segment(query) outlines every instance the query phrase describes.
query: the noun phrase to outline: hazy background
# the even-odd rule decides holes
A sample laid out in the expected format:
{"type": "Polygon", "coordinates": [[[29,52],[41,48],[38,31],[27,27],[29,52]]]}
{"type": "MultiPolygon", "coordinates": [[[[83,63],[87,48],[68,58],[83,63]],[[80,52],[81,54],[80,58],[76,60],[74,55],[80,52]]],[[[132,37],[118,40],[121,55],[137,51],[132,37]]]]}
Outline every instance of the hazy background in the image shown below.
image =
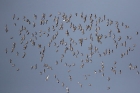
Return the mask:
{"type": "MultiPolygon", "coordinates": [[[[140,42],[139,44],[140,36],[135,34],[137,30],[139,32],[140,27],[139,24],[140,11],[139,13],[140,5],[139,7],[140,1],[138,0],[115,0],[117,1],[107,0],[102,1],[100,0],[38,0],[1,0],[0,3],[0,46],[0,92],[3,93],[54,93],[66,93],[66,86],[68,86],[70,90],[70,93],[94,93],[92,92],[101,93],[138,93],[140,90],[140,75],[137,74],[137,71],[140,71],[139,64],[140,56],[140,42]],[[26,36],[25,42],[32,38],[31,33],[38,32],[40,30],[48,32],[48,27],[52,28],[52,25],[54,25],[53,18],[58,15],[58,12],[64,13],[68,15],[72,14],[72,18],[71,22],[78,26],[79,24],[86,25],[80,17],[80,15],[83,11],[83,14],[89,16],[92,12],[93,16],[95,14],[99,17],[103,18],[103,15],[106,15],[106,19],[110,19],[114,21],[118,21],[121,26],[121,22],[122,23],[129,25],[128,29],[121,27],[121,34],[117,34],[115,24],[108,27],[106,25],[106,21],[100,24],[101,29],[100,33],[107,35],[110,29],[116,34],[116,37],[122,36],[122,40],[119,42],[118,49],[116,49],[112,38],[102,39],[103,44],[99,44],[94,36],[95,30],[95,25],[91,31],[85,31],[85,35],[82,35],[80,31],[73,32],[70,30],[69,25],[71,23],[64,23],[64,30],[59,32],[58,28],[54,31],[49,32],[50,35],[47,39],[46,35],[42,35],[42,38],[37,35],[36,46],[32,46],[30,42],[29,43],[27,49],[23,51],[23,44],[20,44],[21,36],[25,35],[25,30],[20,37],[19,34],[19,30],[22,25],[26,27],[30,33],[30,34],[26,36]],[[89,55],[88,47],[90,43],[99,48],[99,50],[103,52],[106,49],[112,49],[115,51],[110,55],[100,57],[96,53],[92,58],[92,63],[83,63],[85,64],[84,68],[80,68],[81,64],[81,58],[85,61],[87,53],[89,55]],[[77,43],[77,47],[73,45],[75,51],[79,49],[79,52],[84,54],[84,57],[78,55],[78,58],[73,57],[71,52],[67,51],[63,60],[63,62],[60,62],[61,54],[64,54],[64,46],[59,45],[59,40],[65,39],[65,41],[69,43],[69,39],[70,37],[74,39],[77,43]],[[57,30],[59,33],[57,39],[54,40],[59,46],[58,51],[60,52],[56,53],[56,47],[52,44],[50,48],[48,46],[49,41],[56,32],[57,30]],[[42,44],[42,46],[46,46],[45,55],[43,61],[44,62],[40,62],[40,56],[39,52],[43,49],[38,49],[37,44],[42,44]],[[48,20],[48,24],[41,26],[39,22],[43,13],[45,13],[48,20]],[[131,46],[133,50],[133,44],[137,44],[133,51],[130,52],[129,55],[120,58],[120,54],[126,51],[131,46]],[[104,76],[103,78],[101,73],[94,74],[94,70],[98,71],[101,67],[101,62],[103,61],[105,66],[104,76]],[[23,16],[25,16],[32,22],[37,23],[35,28],[23,21],[23,16]],[[43,64],[46,63],[54,69],[52,70],[46,69],[46,73],[40,75],[40,71],[44,70],[43,64]],[[132,40],[127,40],[127,47],[121,47],[121,43],[125,41],[127,35],[132,37],[132,40]],[[117,61],[116,68],[117,73],[116,75],[110,71],[111,67],[114,66],[114,61],[117,61]],[[137,65],[139,67],[134,70],[128,70],[129,63],[132,63],[133,66],[137,65]],[[88,40],[83,42],[83,46],[81,47],[78,40],[80,38],[84,38],[88,38],[88,40]],[[14,41],[16,43],[16,47],[13,53],[10,52],[14,41]],[[89,36],[91,32],[94,38],[93,42],[89,41],[89,36]],[[65,32],[68,28],[71,36],[66,37],[65,32]],[[64,66],[66,63],[71,64],[75,63],[75,66],[69,67],[64,66]],[[36,70],[34,69],[31,70],[31,66],[33,66],[37,63],[38,67],[36,70]],[[12,63],[14,63],[16,67],[12,67],[8,60],[12,59],[12,63]],[[83,79],[85,74],[90,74],[87,80],[83,79]],[[54,73],[60,81],[60,83],[57,83],[57,79],[54,78],[54,73]],[[38,16],[37,20],[34,20],[33,14],[35,14],[38,16]],[[8,28],[8,33],[5,32],[5,27],[6,23],[8,28]],[[50,76],[48,81],[44,81],[47,75],[50,76]],[[81,82],[83,86],[82,89],[77,82],[81,82]],[[69,75],[73,76],[72,77],[72,81],[69,80],[69,75]],[[15,13],[16,17],[14,21],[12,18],[15,13]],[[61,82],[65,83],[65,87],[62,87],[61,82]],[[22,58],[24,52],[26,52],[25,58],[22,58]],[[60,64],[55,65],[56,59],[60,64]],[[107,77],[112,78],[108,83],[107,77]],[[19,52],[19,56],[15,56],[17,51],[19,52]],[[76,19],[75,13],[78,13],[78,17],[76,19]],[[8,51],[6,55],[5,51],[6,47],[8,51]],[[122,74],[119,74],[119,70],[122,70],[122,74]],[[90,82],[93,86],[87,86],[90,82]],[[48,17],[51,13],[53,17],[48,17]],[[18,26],[13,26],[15,22],[18,26]],[[21,70],[16,71],[17,67],[21,70]],[[110,90],[107,90],[107,87],[110,87],[110,90]],[[69,69],[71,72],[67,73],[69,69]],[[19,20],[15,20],[18,18],[19,16],[19,20]],[[10,39],[11,36],[14,39],[10,39]]],[[[60,23],[63,22],[60,16],[60,23]]],[[[86,26],[82,28],[86,29],[86,26]]]]}

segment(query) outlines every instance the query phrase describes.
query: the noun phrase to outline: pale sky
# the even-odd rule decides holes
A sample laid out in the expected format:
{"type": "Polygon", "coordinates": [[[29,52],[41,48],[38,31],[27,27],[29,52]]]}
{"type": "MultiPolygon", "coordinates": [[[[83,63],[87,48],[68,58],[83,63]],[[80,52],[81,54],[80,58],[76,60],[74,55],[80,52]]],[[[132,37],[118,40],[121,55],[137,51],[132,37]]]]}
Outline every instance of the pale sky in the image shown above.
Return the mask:
{"type": "Polygon", "coordinates": [[[140,41],[140,36],[135,33],[140,33],[139,19],[140,13],[138,12],[140,7],[139,5],[140,1],[138,0],[115,0],[117,1],[107,0],[102,1],[100,0],[61,0],[31,0],[33,1],[25,0],[1,0],[0,3],[0,21],[1,23],[0,28],[1,32],[0,37],[1,46],[0,51],[0,57],[1,61],[0,70],[0,92],[3,93],[66,93],[66,87],[70,88],[69,89],[69,93],[132,93],[137,93],[140,91],[139,87],[140,83],[140,74],[136,74],[140,71],[139,65],[140,56],[140,46],[139,39],[140,41]],[[100,26],[100,30],[98,30],[98,35],[104,35],[101,39],[102,44],[99,43],[95,34],[95,30],[100,26]],[[44,12],[46,16],[45,20],[48,20],[48,24],[40,25],[40,21],[44,12]],[[62,16],[65,12],[68,18],[71,14],[72,16],[69,23],[63,21],[62,16]],[[91,24],[90,21],[90,17],[91,13],[93,21],[92,29],[86,31],[86,26],[91,24]],[[90,59],[90,50],[87,49],[92,43],[94,54],[90,59]],[[42,63],[40,60],[41,56],[40,51],[42,51],[45,45],[45,50],[43,59],[42,63]],[[105,57],[103,53],[107,49],[113,50],[110,55],[106,54],[105,57]],[[58,31],[58,34],[49,47],[48,45],[52,38],[58,31]],[[70,27],[70,23],[74,24],[77,28],[75,32],[70,27]],[[65,54],[64,52],[65,48],[70,46],[71,43],[73,50],[72,52],[69,48],[65,54]],[[58,18],[59,16],[58,27],[56,27],[56,23],[53,21],[55,17],[58,18]],[[87,14],[86,22],[80,17],[82,12],[85,17],[87,14]],[[83,40],[82,47],[78,41],[82,38],[87,38],[87,40],[83,40]],[[79,23],[84,30],[84,34],[78,29],[79,23]],[[32,23],[29,24],[23,20],[24,15],[30,22],[32,23]],[[63,38],[67,45],[60,45],[60,42],[63,38]],[[112,25],[107,26],[108,19],[113,21],[112,25]],[[19,33],[23,25],[27,30],[23,30],[19,36],[19,33]],[[35,41],[35,46],[31,45],[30,39],[35,41]],[[43,65],[48,63],[48,67],[52,67],[52,71],[43,65]],[[104,70],[99,73],[102,68],[101,62],[103,61],[104,70]],[[120,33],[117,32],[116,21],[120,30],[120,33]],[[63,22],[63,30],[59,30],[60,26],[63,22]],[[14,43],[16,43],[15,47],[13,52],[11,52],[14,43]],[[24,36],[25,34],[25,39],[21,45],[21,40],[24,36]],[[117,50],[114,41],[115,39],[118,45],[117,50]],[[98,18],[101,18],[102,22],[98,23],[98,18]],[[5,27],[7,25],[8,32],[6,34],[5,27]],[[70,42],[70,37],[74,40],[74,43],[70,42]],[[27,45],[27,49],[23,50],[23,46],[27,45]],[[130,62],[132,65],[132,70],[129,69],[130,62]],[[37,20],[34,19],[34,14],[37,15],[37,20]],[[94,51],[95,46],[98,48],[97,52],[94,51]],[[86,59],[92,60],[92,62],[86,62],[86,59]],[[93,41],[89,38],[92,33],[93,41]],[[121,58],[121,53],[125,53],[125,55],[121,58]],[[109,36],[109,31],[112,30],[110,38],[109,36]],[[64,56],[62,62],[61,61],[62,53],[64,56]],[[67,29],[69,33],[69,37],[66,34],[67,29]],[[115,72],[116,70],[116,74],[111,70],[111,66],[115,72]],[[121,45],[125,43],[126,40],[126,47],[121,45]],[[38,44],[41,44],[41,48],[38,48],[38,44]],[[126,52],[131,48],[127,56],[126,52]],[[46,82],[46,76],[49,76],[48,80],[46,82]],[[35,22],[36,25],[33,29],[33,24],[35,22]],[[94,15],[96,14],[97,18],[95,20],[94,15]],[[15,18],[13,21],[13,16],[15,13],[15,18]],[[125,25],[129,26],[129,28],[125,28],[125,25]],[[55,26],[55,31],[53,31],[53,26],[55,26]],[[73,56],[73,52],[78,56],[73,56]],[[58,15],[58,12],[61,12],[61,15],[58,15]],[[122,21],[125,24],[122,27],[122,21]],[[47,31],[50,26],[50,32],[47,31]],[[113,41],[113,35],[115,35],[115,38],[113,41]],[[80,52],[77,55],[77,49],[80,52]],[[115,66],[114,64],[115,60],[117,62],[115,66]],[[34,68],[37,63],[37,69],[34,68]],[[62,81],[65,84],[62,87],[62,81]],[[107,17],[103,20],[104,15],[107,17]],[[29,35],[26,34],[28,29],[29,35]],[[23,58],[24,53],[26,53],[25,57],[23,58]],[[56,65],[56,61],[58,61],[58,65],[56,65]],[[75,13],[79,14],[76,17],[75,13]],[[35,40],[35,35],[38,38],[35,40]],[[108,82],[108,77],[111,79],[108,82]],[[80,84],[83,84],[81,89],[80,84]],[[53,16],[49,17],[51,13],[53,16]],[[83,68],[80,67],[84,64],[83,68]],[[97,20],[97,26],[95,25],[97,20]],[[40,34],[39,31],[43,31],[40,34]],[[107,38],[104,38],[106,34],[107,38]],[[126,39],[128,35],[129,39],[126,39]],[[24,44],[27,42],[28,40],[28,44],[24,44]],[[7,55],[5,50],[7,49],[7,55]],[[19,54],[17,57],[17,51],[19,54]],[[13,61],[10,63],[10,59],[13,61]],[[13,68],[12,65],[16,65],[13,68]],[[32,65],[33,69],[30,69],[32,65]],[[69,80],[71,76],[72,80],[69,80]],[[48,33],[50,35],[47,37],[48,33]],[[45,73],[43,72],[45,68],[45,73]],[[13,25],[16,23],[16,26],[13,25]],[[37,35],[34,33],[37,32],[37,35]],[[32,35],[33,32],[34,38],[32,35]],[[118,39],[121,37],[121,40],[118,39]],[[53,44],[56,43],[56,46],[53,44]],[[83,56],[80,54],[83,53],[83,56]],[[98,55],[101,54],[101,57],[98,55]],[[42,75],[39,73],[42,72],[42,75]],[[56,78],[53,76],[56,75],[56,78]],[[59,46],[57,49],[57,45],[59,46]],[[97,72],[95,75],[95,71],[97,72]]]}

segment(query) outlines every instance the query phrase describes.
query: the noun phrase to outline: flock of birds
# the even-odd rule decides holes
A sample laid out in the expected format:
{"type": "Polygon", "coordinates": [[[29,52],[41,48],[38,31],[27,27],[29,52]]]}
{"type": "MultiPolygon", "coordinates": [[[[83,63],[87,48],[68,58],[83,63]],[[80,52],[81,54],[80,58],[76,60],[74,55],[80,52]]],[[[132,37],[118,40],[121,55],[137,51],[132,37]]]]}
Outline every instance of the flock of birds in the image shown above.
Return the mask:
{"type": "MultiPolygon", "coordinates": [[[[13,42],[12,47],[11,49],[6,48],[4,53],[8,54],[9,52],[14,53],[16,53],[16,56],[22,55],[22,58],[26,58],[26,56],[32,56],[30,55],[26,55],[26,51],[24,51],[28,49],[28,46],[35,46],[39,48],[37,49],[40,49],[39,55],[40,55],[40,62],[36,64],[31,66],[31,69],[36,69],[38,68],[38,64],[41,62],[44,62],[44,58],[46,53],[48,49],[52,47],[56,47],[55,49],[56,55],[61,53],[61,55],[60,59],[53,62],[56,65],[64,63],[64,66],[68,67],[69,69],[68,71],[69,75],[68,77],[71,82],[73,78],[73,76],[69,73],[74,70],[70,67],[77,65],[78,63],[76,62],[72,64],[65,62],[65,58],[68,51],[69,52],[73,58],[71,61],[74,61],[74,59],[78,59],[81,65],[80,64],[80,69],[84,69],[86,63],[87,64],[92,63],[94,59],[92,58],[96,55],[100,56],[99,57],[98,59],[108,56],[112,55],[122,47],[125,47],[125,51],[116,56],[122,58],[123,58],[128,55],[132,50],[133,52],[136,45],[136,44],[131,45],[133,46],[128,46],[128,43],[131,41],[132,37],[128,35],[125,36],[120,34],[124,31],[120,29],[122,29],[126,30],[129,29],[129,25],[124,24],[126,23],[110,20],[112,19],[107,19],[105,15],[102,16],[104,17],[99,17],[95,14],[91,14],[87,15],[83,13],[77,13],[68,15],[64,13],[58,12],[58,16],[52,15],[54,14],[46,15],[47,14],[43,13],[40,19],[36,14],[33,15],[34,19],[34,21],[33,21],[29,19],[24,16],[21,18],[17,17],[14,13],[13,17],[14,23],[15,28],[19,25],[15,22],[20,20],[26,24],[28,24],[35,30],[33,31],[28,30],[24,25],[21,26],[18,31],[19,35],[21,38],[20,42],[13,42]],[[108,39],[112,41],[113,41],[114,45],[105,49],[105,50],[99,48],[98,46],[103,46],[105,39],[108,39]],[[111,26],[115,27],[115,30],[111,30],[105,31],[102,34],[102,29],[100,25],[103,25],[107,27],[111,27],[111,26]],[[36,42],[40,38],[45,38],[43,37],[47,38],[47,45],[39,43],[36,42]],[[23,53],[19,53],[19,51],[14,51],[18,44],[20,44],[23,46],[22,48],[24,52],[23,53]],[[37,27],[39,25],[45,27],[49,26],[48,27],[45,31],[41,30],[37,31],[35,31],[37,27]],[[82,21],[80,22],[82,23],[75,24],[70,20],[82,21]],[[59,46],[60,47],[64,47],[64,50],[60,50],[59,46]],[[27,41],[26,39],[27,37],[31,38],[27,41]],[[83,52],[88,51],[87,54],[83,52]],[[39,22],[35,21],[39,19],[39,22]],[[75,37],[73,39],[73,36],[77,36],[75,37]],[[52,23],[53,25],[50,24],[52,23]],[[54,33],[53,35],[51,34],[54,33]]],[[[83,75],[85,80],[93,74],[101,73],[103,78],[104,76],[105,78],[104,68],[105,70],[105,64],[108,64],[103,61],[100,63],[101,65],[101,69],[95,70],[93,70],[93,73],[87,75],[83,75]]],[[[65,85],[65,82],[60,81],[56,73],[54,76],[55,80],[56,79],[57,83],[61,83],[62,87],[64,87],[65,88],[67,93],[71,92],[68,86],[69,85],[65,85]]],[[[115,65],[120,62],[115,61],[113,66],[110,67],[111,72],[115,74],[122,74],[122,70],[117,71],[116,68],[120,68],[115,65]]],[[[50,63],[44,63],[43,67],[43,71],[40,71],[40,75],[41,75],[46,72],[46,68],[53,71],[53,67],[48,64],[50,63]]],[[[130,70],[136,70],[137,74],[139,74],[139,71],[137,70],[138,66],[131,63],[127,65],[130,70]]],[[[16,67],[16,65],[12,60],[14,59],[9,59],[10,63],[12,67],[16,67]]],[[[6,24],[5,28],[5,32],[8,33],[10,31],[7,24],[6,24]]],[[[80,87],[83,87],[82,83],[78,80],[77,82],[80,87]]],[[[51,76],[47,75],[45,79],[47,82],[51,76]]],[[[107,76],[107,81],[111,80],[111,76],[107,76]]],[[[109,86],[107,86],[107,90],[109,90],[112,88],[109,86]]],[[[9,39],[14,39],[14,35],[9,39]]],[[[20,71],[20,67],[15,70],[20,71]]],[[[90,82],[88,86],[93,86],[90,82]]],[[[105,44],[104,46],[108,46],[110,44],[105,44]]],[[[136,36],[140,33],[136,32],[136,36]]],[[[95,63],[99,64],[99,62],[95,63]]]]}

